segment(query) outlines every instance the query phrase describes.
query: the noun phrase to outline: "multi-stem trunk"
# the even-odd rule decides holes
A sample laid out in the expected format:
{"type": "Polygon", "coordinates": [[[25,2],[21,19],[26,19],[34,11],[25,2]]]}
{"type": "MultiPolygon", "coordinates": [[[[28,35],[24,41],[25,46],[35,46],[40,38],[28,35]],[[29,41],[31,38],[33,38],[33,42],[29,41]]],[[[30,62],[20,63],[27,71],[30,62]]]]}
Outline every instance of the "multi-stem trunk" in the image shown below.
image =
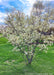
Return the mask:
{"type": "Polygon", "coordinates": [[[28,63],[26,64],[31,64],[34,54],[35,50],[34,49],[30,58],[29,57],[28,53],[26,56],[28,63]]]}
{"type": "Polygon", "coordinates": [[[28,64],[31,64],[33,57],[33,55],[32,55],[28,62],[28,64]]]}

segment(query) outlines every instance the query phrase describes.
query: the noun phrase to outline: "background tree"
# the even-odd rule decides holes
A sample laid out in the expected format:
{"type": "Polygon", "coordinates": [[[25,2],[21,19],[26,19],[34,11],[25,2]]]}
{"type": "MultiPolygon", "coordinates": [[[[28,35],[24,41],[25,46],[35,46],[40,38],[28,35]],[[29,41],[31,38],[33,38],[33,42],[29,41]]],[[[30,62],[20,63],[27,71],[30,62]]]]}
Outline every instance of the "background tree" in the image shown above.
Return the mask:
{"type": "Polygon", "coordinates": [[[33,7],[31,13],[32,15],[37,16],[41,15],[45,7],[46,6],[44,6],[42,1],[36,1],[33,5],[33,7]]]}

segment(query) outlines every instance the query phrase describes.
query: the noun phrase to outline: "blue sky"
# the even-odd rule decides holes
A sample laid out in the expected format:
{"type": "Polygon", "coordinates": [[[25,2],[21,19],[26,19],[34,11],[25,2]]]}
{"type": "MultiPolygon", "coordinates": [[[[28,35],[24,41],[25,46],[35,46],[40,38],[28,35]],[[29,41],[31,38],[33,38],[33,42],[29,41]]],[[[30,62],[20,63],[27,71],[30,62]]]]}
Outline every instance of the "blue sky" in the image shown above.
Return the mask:
{"type": "MultiPolygon", "coordinates": [[[[4,23],[4,19],[7,15],[6,14],[6,9],[11,9],[9,8],[13,9],[11,8],[16,8],[20,10],[21,9],[23,9],[23,12],[27,15],[29,15],[32,8],[34,2],[38,0],[0,0],[0,24],[3,24],[4,23]]],[[[52,0],[40,0],[47,3],[47,2],[51,2],[50,3],[53,8],[54,2],[53,0],[52,0]]]]}

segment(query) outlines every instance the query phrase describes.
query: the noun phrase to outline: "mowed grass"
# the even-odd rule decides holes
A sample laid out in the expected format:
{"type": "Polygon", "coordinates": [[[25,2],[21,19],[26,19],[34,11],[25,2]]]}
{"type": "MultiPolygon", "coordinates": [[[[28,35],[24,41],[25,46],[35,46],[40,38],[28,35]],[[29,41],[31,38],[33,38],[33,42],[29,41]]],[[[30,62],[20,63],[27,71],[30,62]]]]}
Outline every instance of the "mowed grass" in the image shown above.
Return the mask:
{"type": "Polygon", "coordinates": [[[54,75],[54,45],[50,46],[48,52],[49,53],[43,53],[43,52],[38,54],[38,56],[36,56],[36,52],[34,57],[33,60],[33,61],[31,65],[26,65],[24,60],[23,60],[22,56],[20,52],[14,52],[12,51],[14,47],[10,44],[9,44],[7,39],[3,37],[1,37],[0,40],[0,75],[39,75],[37,74],[42,75],[54,75]]]}

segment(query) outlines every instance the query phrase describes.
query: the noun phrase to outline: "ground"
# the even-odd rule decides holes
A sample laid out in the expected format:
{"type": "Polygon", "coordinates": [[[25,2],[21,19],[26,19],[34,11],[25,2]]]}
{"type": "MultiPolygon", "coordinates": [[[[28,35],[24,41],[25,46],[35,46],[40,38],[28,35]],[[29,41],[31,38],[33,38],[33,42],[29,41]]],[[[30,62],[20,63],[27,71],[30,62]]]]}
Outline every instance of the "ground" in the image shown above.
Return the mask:
{"type": "MultiPolygon", "coordinates": [[[[37,56],[35,55],[33,59],[33,61],[31,65],[26,66],[25,61],[24,61],[20,52],[13,52],[12,49],[13,51],[13,47],[9,42],[8,44],[8,40],[6,38],[2,37],[0,37],[0,75],[54,75],[54,45],[53,45],[49,47],[47,48],[49,48],[47,53],[40,52],[37,56]]],[[[2,36],[1,33],[0,36],[2,36]]]]}

